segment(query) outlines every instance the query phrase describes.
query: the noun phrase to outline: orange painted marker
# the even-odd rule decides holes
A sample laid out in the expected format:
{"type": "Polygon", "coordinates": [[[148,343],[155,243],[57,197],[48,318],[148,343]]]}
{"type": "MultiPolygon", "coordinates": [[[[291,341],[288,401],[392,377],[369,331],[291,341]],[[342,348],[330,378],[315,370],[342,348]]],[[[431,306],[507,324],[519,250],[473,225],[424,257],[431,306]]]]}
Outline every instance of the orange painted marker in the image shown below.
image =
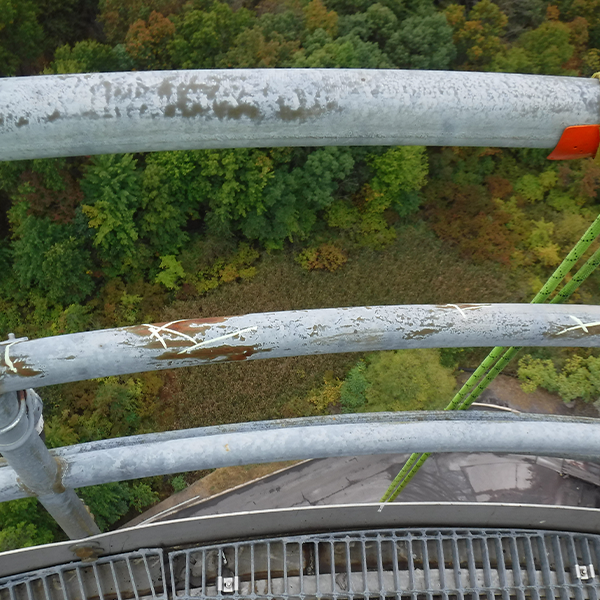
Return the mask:
{"type": "Polygon", "coordinates": [[[552,152],[547,158],[550,160],[569,160],[581,158],[595,158],[600,142],[600,125],[580,125],[567,127],[564,131],[558,143],[552,152]]]}

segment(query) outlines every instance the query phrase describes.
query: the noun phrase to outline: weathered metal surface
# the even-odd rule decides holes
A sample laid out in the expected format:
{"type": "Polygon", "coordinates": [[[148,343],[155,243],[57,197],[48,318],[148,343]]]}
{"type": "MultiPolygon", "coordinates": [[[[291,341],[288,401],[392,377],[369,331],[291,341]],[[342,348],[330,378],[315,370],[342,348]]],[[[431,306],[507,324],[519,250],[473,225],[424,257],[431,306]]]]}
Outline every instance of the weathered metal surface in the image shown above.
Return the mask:
{"type": "MultiPolygon", "coordinates": [[[[63,481],[65,486],[75,488],[111,482],[218,467],[313,458],[421,452],[477,452],[512,453],[592,460],[600,458],[600,424],[594,419],[577,419],[544,415],[521,415],[461,412],[381,413],[337,416],[248,423],[135,436],[87,443],[51,451],[65,466],[63,481]]],[[[24,496],[11,469],[3,466],[0,470],[0,502],[24,496]]]]}
{"type": "Polygon", "coordinates": [[[9,466],[4,465],[3,469],[12,471],[15,485],[20,489],[20,497],[35,496],[72,540],[96,534],[100,532],[93,519],[73,490],[65,486],[62,479],[64,463],[51,455],[35,429],[29,403],[26,408],[25,399],[19,401],[15,392],[0,395],[0,451],[9,466]]]}
{"type": "Polygon", "coordinates": [[[207,148],[352,145],[443,145],[554,148],[566,126],[596,124],[600,121],[600,82],[590,79],[495,73],[383,70],[295,69],[252,69],[109,73],[7,78],[0,80],[0,160],[8,160],[110,153],[207,148]]]}
{"type": "Polygon", "coordinates": [[[181,320],[163,324],[151,324],[8,343],[0,347],[0,393],[55,384],[130,373],[233,361],[345,352],[358,352],[407,348],[521,346],[539,346],[594,347],[600,344],[600,307],[568,305],[494,304],[382,306],[279,312],[194,320],[181,320]]]}
{"type": "MultiPolygon", "coordinates": [[[[378,512],[378,504],[348,504],[325,506],[295,507],[283,509],[204,516],[118,530],[95,536],[85,542],[97,544],[102,549],[101,556],[107,556],[154,547],[159,543],[164,548],[250,539],[275,535],[286,536],[290,535],[363,529],[375,530],[390,527],[463,528],[484,527],[492,528],[503,527],[513,530],[523,528],[600,534],[600,510],[576,507],[488,503],[460,503],[430,502],[426,503],[390,503],[382,512],[378,512]]],[[[74,559],[71,541],[0,553],[0,576],[6,576],[70,562],[74,559]]]]}

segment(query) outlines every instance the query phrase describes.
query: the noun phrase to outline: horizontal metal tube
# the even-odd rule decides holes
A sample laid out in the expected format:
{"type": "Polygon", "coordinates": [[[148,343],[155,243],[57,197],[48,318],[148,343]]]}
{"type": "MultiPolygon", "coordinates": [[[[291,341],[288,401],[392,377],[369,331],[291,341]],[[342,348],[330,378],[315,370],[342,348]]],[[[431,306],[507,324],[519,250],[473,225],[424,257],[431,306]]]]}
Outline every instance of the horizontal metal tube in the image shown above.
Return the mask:
{"type": "Polygon", "coordinates": [[[240,316],[177,321],[167,324],[144,325],[7,343],[0,347],[0,393],[22,389],[116,375],[223,362],[319,354],[417,348],[520,346],[541,346],[594,347],[600,345],[600,306],[508,304],[481,304],[459,305],[449,304],[342,308],[252,314],[240,316]]]}
{"type": "MultiPolygon", "coordinates": [[[[462,528],[466,529],[485,528],[495,530],[499,528],[540,530],[600,534],[600,509],[568,506],[514,504],[486,502],[432,502],[406,503],[389,503],[382,512],[378,511],[379,504],[372,503],[317,506],[296,506],[288,508],[208,515],[124,528],[98,535],[85,541],[99,550],[101,556],[113,556],[119,553],[137,551],[141,548],[169,548],[194,547],[275,536],[305,535],[311,533],[356,531],[362,529],[375,530],[387,528],[408,529],[462,528]]],[[[72,541],[21,549],[0,554],[0,577],[72,562],[74,558],[72,541]]],[[[527,597],[530,587],[522,597],[527,597]]],[[[597,584],[593,580],[590,589],[597,584]]],[[[340,593],[337,597],[348,597],[340,593]]]]}
{"type": "Polygon", "coordinates": [[[240,147],[364,145],[444,145],[554,148],[566,126],[599,123],[600,119],[600,83],[593,79],[496,73],[384,70],[314,69],[255,69],[251,70],[206,70],[106,73],[8,78],[0,80],[0,160],[9,160],[110,153],[240,147]]]}
{"type": "MultiPolygon", "coordinates": [[[[407,412],[349,415],[248,423],[142,435],[88,443],[50,451],[66,466],[63,478],[63,485],[74,488],[110,482],[210,468],[312,458],[421,452],[492,452],[550,456],[590,460],[600,459],[600,424],[594,419],[577,419],[544,415],[515,415],[471,412],[407,412]]],[[[12,470],[0,467],[0,502],[24,496],[12,470]]]]}

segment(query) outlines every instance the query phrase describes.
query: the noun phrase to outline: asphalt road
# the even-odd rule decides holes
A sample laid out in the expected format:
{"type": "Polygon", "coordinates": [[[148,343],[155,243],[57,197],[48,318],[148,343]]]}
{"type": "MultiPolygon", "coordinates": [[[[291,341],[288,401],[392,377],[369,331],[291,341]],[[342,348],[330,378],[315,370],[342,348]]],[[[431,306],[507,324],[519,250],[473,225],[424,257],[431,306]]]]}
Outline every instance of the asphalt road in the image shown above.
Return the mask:
{"type": "MultiPolygon", "coordinates": [[[[600,488],[575,478],[564,478],[558,472],[558,460],[511,455],[449,453],[434,455],[429,459],[398,498],[402,502],[427,501],[510,502],[594,507],[600,506],[600,488]]],[[[168,519],[214,514],[298,506],[377,502],[399,470],[407,456],[383,455],[313,460],[262,480],[183,509],[164,517],[168,519]]]]}

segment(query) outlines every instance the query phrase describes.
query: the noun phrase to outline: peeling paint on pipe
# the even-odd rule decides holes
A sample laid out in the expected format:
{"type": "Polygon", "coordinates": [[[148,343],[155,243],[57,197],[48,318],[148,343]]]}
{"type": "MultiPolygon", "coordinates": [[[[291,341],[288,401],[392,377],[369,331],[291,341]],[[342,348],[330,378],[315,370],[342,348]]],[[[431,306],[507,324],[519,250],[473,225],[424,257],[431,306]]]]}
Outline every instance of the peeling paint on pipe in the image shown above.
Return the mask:
{"type": "Polygon", "coordinates": [[[320,354],[418,348],[528,346],[592,347],[600,345],[600,306],[574,305],[489,304],[380,306],[263,313],[239,316],[177,321],[65,335],[12,343],[0,348],[0,393],[109,376],[224,362],[320,354]]]}
{"type": "Polygon", "coordinates": [[[206,70],[104,73],[8,78],[0,79],[0,161],[65,156],[209,148],[358,145],[396,145],[524,147],[553,148],[567,126],[593,124],[600,122],[600,82],[591,79],[513,74],[430,71],[331,69],[256,69],[248,70],[206,70]]]}
{"type": "MultiPolygon", "coordinates": [[[[479,452],[512,453],[592,460],[600,459],[600,425],[596,419],[561,417],[546,415],[513,415],[470,412],[407,412],[346,415],[237,424],[127,437],[72,446],[50,451],[67,466],[63,477],[64,485],[76,488],[103,483],[210,468],[312,458],[420,452],[479,452]]],[[[3,466],[0,470],[0,502],[24,496],[11,469],[3,466]]]]}

